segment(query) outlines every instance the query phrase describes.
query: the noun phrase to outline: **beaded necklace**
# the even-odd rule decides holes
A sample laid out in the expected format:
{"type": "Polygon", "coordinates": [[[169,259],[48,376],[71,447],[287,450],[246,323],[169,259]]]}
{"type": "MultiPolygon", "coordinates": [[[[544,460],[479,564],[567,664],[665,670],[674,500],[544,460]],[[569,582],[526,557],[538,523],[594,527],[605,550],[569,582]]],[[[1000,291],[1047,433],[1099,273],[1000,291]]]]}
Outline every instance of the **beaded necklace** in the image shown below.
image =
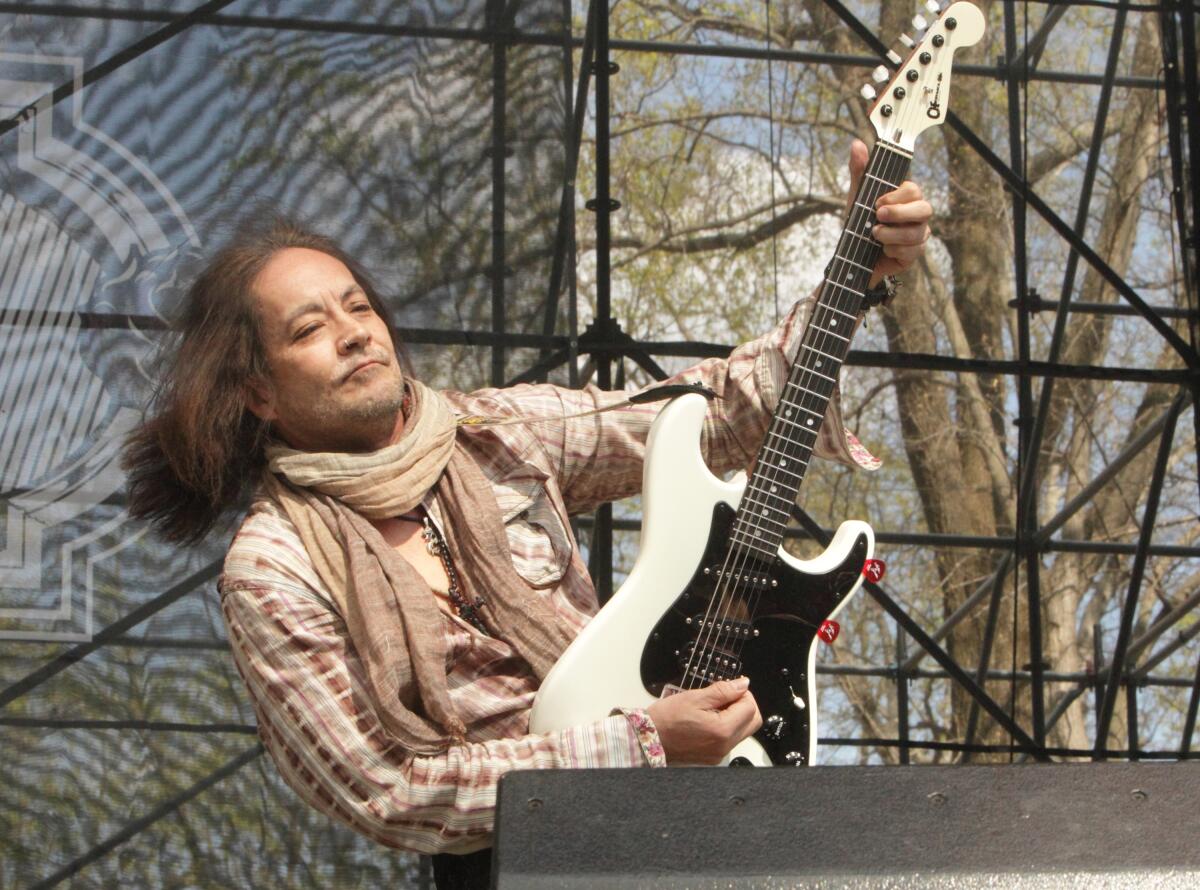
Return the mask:
{"type": "Polygon", "coordinates": [[[486,600],[481,596],[476,596],[473,601],[469,601],[462,591],[457,574],[450,560],[448,547],[443,537],[425,509],[421,507],[396,518],[402,520],[422,523],[421,534],[428,552],[440,559],[446,573],[448,581],[447,595],[451,605],[457,615],[485,635],[490,635],[479,614],[479,610],[486,605],[486,600]]]}

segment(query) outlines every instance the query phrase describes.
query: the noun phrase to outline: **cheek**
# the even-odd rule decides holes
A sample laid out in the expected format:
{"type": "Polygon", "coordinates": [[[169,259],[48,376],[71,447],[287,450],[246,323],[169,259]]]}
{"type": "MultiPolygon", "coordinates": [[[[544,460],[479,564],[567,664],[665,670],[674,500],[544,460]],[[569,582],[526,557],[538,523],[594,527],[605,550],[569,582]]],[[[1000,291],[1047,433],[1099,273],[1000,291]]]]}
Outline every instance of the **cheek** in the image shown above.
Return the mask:
{"type": "Polygon", "coordinates": [[[318,397],[327,387],[332,370],[330,364],[316,348],[292,352],[271,365],[275,386],[281,402],[296,404],[318,397]]]}
{"type": "Polygon", "coordinates": [[[389,352],[394,351],[394,345],[385,324],[378,316],[374,316],[372,320],[372,337],[376,342],[384,345],[388,348],[389,352]]]}

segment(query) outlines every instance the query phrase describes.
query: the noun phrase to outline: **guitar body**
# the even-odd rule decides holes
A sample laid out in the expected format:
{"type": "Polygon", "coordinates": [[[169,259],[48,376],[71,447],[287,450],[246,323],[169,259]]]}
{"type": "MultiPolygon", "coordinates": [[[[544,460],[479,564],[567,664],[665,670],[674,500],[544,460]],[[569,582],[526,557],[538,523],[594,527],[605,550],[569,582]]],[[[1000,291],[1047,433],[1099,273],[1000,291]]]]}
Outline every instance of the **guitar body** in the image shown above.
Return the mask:
{"type": "MultiPolygon", "coordinates": [[[[701,395],[685,395],[671,402],[655,420],[649,438],[644,473],[644,517],[639,555],[624,585],[572,643],[543,682],[531,714],[531,731],[549,732],[605,718],[616,707],[646,707],[683,677],[689,647],[699,634],[712,634],[703,624],[728,547],[729,531],[743,493],[744,477],[726,483],[709,472],[700,451],[700,435],[707,404],[701,395]]],[[[835,616],[862,583],[862,568],[873,552],[873,534],[866,522],[844,522],[826,551],[812,560],[799,560],[782,551],[747,599],[735,598],[720,612],[728,631],[730,663],[717,666],[711,679],[745,674],[764,718],[763,728],[732,751],[729,762],[759,765],[812,763],[816,748],[815,659],[820,623],[835,616]]]]}

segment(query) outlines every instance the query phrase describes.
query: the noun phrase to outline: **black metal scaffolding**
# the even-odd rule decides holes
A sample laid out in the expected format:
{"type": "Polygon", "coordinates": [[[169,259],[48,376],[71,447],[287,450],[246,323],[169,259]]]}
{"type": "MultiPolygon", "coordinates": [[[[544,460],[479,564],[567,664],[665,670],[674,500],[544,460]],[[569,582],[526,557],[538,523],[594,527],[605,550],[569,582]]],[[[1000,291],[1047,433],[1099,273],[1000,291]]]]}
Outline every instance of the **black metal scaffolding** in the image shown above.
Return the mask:
{"type": "MultiPolygon", "coordinates": [[[[1004,0],[1004,57],[988,65],[976,59],[958,66],[960,76],[998,78],[1008,90],[1008,161],[951,112],[946,123],[999,175],[1011,193],[1018,342],[1015,362],[852,350],[847,364],[865,367],[1008,375],[1017,381],[1020,464],[1015,533],[985,538],[882,529],[879,543],[993,549],[1004,554],[993,575],[936,628],[925,627],[885,585],[866,583],[866,591],[895,623],[895,661],[862,667],[826,665],[822,672],[884,677],[896,684],[896,737],[821,738],[823,744],[896,749],[901,763],[917,750],[946,750],[962,756],[1003,753],[1042,760],[1076,758],[1178,759],[1199,756],[1192,748],[1200,699],[1200,660],[1193,680],[1155,675],[1155,667],[1200,636],[1198,590],[1139,634],[1133,626],[1148,557],[1198,559],[1200,548],[1154,544],[1155,516],[1180,418],[1190,410],[1195,441],[1200,441],[1200,319],[1197,301],[1197,253],[1200,246],[1200,128],[1195,5],[1185,0],[1164,0],[1157,6],[1164,58],[1161,79],[1121,75],[1121,46],[1130,4],[1118,3],[1104,73],[1080,74],[1043,68],[1040,50],[1070,3],[1057,4],[1025,47],[1018,31],[1019,4],[1004,0]],[[1087,242],[1085,234],[1111,95],[1117,86],[1163,92],[1172,181],[1171,195],[1188,308],[1150,306],[1087,242]],[[1090,379],[1112,384],[1161,382],[1177,388],[1170,407],[1048,522],[1038,522],[1036,467],[1054,383],[1061,379],[1090,379]],[[1133,566],[1113,646],[1097,650],[1092,671],[1055,673],[1042,660],[1040,554],[1063,551],[1131,555],[1133,566]],[[1064,220],[1028,187],[1021,168],[1026,149],[1020,118],[1022,86],[1038,80],[1097,84],[1101,92],[1075,219],[1064,220]],[[1069,314],[1137,314],[1179,354],[1185,370],[1067,366],[1059,360],[1069,314]],[[1131,461],[1154,448],[1153,478],[1136,544],[1057,539],[1054,535],[1131,461]],[[968,733],[959,743],[913,739],[911,680],[943,678],[965,689],[974,700],[968,733]],[[1016,570],[1024,578],[1031,661],[1023,670],[998,668],[991,652],[1002,590],[1016,570]],[[1183,733],[1171,748],[1139,746],[1138,693],[1149,687],[1188,690],[1183,733]],[[1023,246],[1031,212],[1071,249],[1057,299],[1043,299],[1031,282],[1023,246]],[[1047,746],[1047,735],[1072,702],[1091,692],[1095,699],[1095,748],[1069,751],[1047,746]],[[960,664],[944,644],[953,628],[980,611],[988,616],[981,661],[960,664]],[[1117,307],[1071,301],[1080,263],[1091,265],[1124,300],[1117,307]],[[1032,694],[1032,723],[1023,726],[985,689],[986,680],[1026,683],[1032,694]],[[1031,359],[1029,321],[1039,312],[1055,313],[1048,361],[1031,359]],[[1104,740],[1123,695],[1129,742],[1126,750],[1109,750],[1104,740]],[[1002,727],[1012,743],[992,746],[976,741],[981,711],[1002,727]],[[1047,683],[1070,684],[1070,692],[1054,704],[1045,698],[1047,683]],[[1183,319],[1186,337],[1171,324],[1183,319]]],[[[400,329],[412,344],[454,344],[490,351],[490,378],[493,385],[538,380],[565,367],[572,385],[579,380],[577,357],[590,357],[594,382],[605,389],[622,383],[626,359],[658,379],[666,376],[656,358],[718,356],[730,351],[726,344],[642,341],[622,330],[611,303],[611,227],[622,197],[609,191],[609,82],[620,74],[614,53],[673,53],[764,60],[766,50],[625,40],[609,34],[608,2],[591,0],[584,33],[530,33],[514,25],[515,4],[489,0],[484,28],[426,27],[227,13],[225,0],[184,13],[71,4],[0,3],[0,14],[129,21],[157,26],[145,38],[85,72],[80,83],[98,90],[123,65],[190,28],[214,27],[324,32],[474,42],[490,47],[492,57],[490,330],[400,329]],[[507,54],[520,45],[561,49],[566,116],[563,178],[542,331],[537,334],[511,332],[506,314],[506,185],[511,154],[506,84],[507,54]],[[596,224],[596,313],[581,332],[574,273],[576,182],[589,101],[594,109],[596,194],[583,196],[596,224]],[[522,368],[510,350],[537,355],[522,368]],[[565,312],[567,332],[558,333],[565,312]]],[[[104,646],[212,648],[220,642],[131,637],[128,632],[215,577],[219,563],[201,568],[96,634],[0,689],[0,727],[144,730],[167,729],[248,734],[251,724],[196,725],[13,716],[10,706],[104,646]]],[[[209,777],[152,809],[37,885],[52,887],[258,757],[261,747],[248,747],[209,777]]],[[[888,47],[839,0],[826,3],[861,40],[858,55],[770,50],[774,63],[829,64],[874,68],[888,47]]],[[[610,505],[580,523],[590,535],[589,565],[603,600],[613,589],[613,531],[635,529],[636,521],[614,519],[610,505]]],[[[83,312],[74,316],[84,328],[162,327],[155,317],[83,312]]],[[[797,507],[798,536],[826,543],[831,533],[797,507]]],[[[0,121],[0,140],[11,139],[32,108],[0,121]]],[[[54,88],[52,103],[71,96],[78,84],[72,80],[54,88]]]]}

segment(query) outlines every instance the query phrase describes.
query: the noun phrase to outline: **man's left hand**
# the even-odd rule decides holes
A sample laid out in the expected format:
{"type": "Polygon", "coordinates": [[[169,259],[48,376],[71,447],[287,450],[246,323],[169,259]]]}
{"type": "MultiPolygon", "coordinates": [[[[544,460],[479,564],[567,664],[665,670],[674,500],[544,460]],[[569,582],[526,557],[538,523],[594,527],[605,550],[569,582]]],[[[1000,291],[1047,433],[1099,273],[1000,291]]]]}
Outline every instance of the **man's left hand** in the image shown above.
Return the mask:
{"type": "MultiPolygon", "coordinates": [[[[880,197],[875,203],[877,224],[872,231],[873,237],[883,245],[883,254],[874,268],[870,284],[874,287],[884,276],[898,274],[913,265],[924,253],[924,246],[930,234],[929,222],[932,217],[932,207],[923,197],[920,186],[911,181],[905,181],[899,188],[880,197]]],[[[861,140],[855,140],[851,145],[849,166],[851,175],[851,185],[847,208],[856,193],[868,160],[868,148],[861,140]]]]}

